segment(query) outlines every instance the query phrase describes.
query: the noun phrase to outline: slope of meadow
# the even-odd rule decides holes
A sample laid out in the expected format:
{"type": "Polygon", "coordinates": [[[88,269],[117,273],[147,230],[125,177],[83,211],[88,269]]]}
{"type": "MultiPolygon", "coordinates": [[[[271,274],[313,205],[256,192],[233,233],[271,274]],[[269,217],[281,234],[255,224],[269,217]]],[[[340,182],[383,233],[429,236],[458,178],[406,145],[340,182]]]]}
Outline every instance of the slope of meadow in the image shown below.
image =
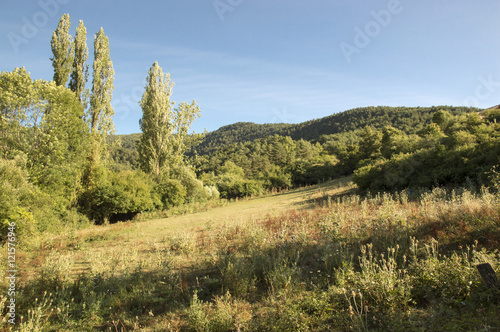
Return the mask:
{"type": "MultiPolygon", "coordinates": [[[[354,194],[347,178],[339,181],[258,198],[237,201],[183,215],[90,228],[51,238],[34,239],[17,253],[26,264],[20,267],[17,309],[20,331],[332,331],[368,330],[389,331],[499,330],[500,294],[498,288],[489,289],[483,283],[475,266],[484,262],[490,263],[498,274],[500,266],[500,196],[484,191],[475,195],[465,190],[448,192],[440,190],[409,194],[405,192],[364,197],[354,194]]],[[[9,327],[6,321],[1,321],[4,331],[9,327]]],[[[4,307],[7,301],[3,297],[0,302],[4,307]]]]}

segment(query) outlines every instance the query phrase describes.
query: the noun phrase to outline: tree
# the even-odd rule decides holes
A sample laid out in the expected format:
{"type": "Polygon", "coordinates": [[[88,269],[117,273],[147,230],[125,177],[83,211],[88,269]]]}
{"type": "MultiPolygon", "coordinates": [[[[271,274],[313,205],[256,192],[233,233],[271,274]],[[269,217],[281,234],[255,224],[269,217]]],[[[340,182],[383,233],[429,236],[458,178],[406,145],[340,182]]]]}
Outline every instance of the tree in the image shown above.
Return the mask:
{"type": "Polygon", "coordinates": [[[90,161],[92,167],[98,166],[101,157],[102,147],[105,143],[105,137],[114,132],[114,127],[112,119],[114,112],[111,104],[113,89],[114,74],[113,65],[110,59],[109,48],[109,40],[105,35],[102,27],[96,34],[94,40],[94,54],[93,71],[92,94],[90,97],[90,132],[93,140],[90,161]]]}
{"type": "Polygon", "coordinates": [[[85,190],[92,192],[92,188],[105,178],[106,171],[101,164],[102,157],[105,151],[106,137],[114,131],[114,127],[112,119],[114,112],[111,103],[113,88],[114,74],[113,65],[110,59],[108,38],[106,37],[102,28],[96,34],[94,38],[94,53],[93,70],[92,93],[90,97],[90,108],[87,115],[89,120],[91,143],[90,152],[82,180],[85,189],[82,195],[85,195],[85,190]]]}
{"type": "Polygon", "coordinates": [[[74,200],[74,196],[80,179],[83,159],[87,152],[87,132],[83,117],[83,108],[73,92],[63,86],[56,86],[55,82],[48,82],[41,80],[32,81],[30,76],[24,68],[19,68],[10,73],[0,72],[0,157],[12,159],[19,155],[26,159],[25,165],[30,174],[30,180],[43,190],[70,200],[74,200]]]}
{"type": "Polygon", "coordinates": [[[111,105],[112,96],[114,85],[113,87],[114,75],[113,64],[110,59],[109,46],[109,40],[105,35],[102,27],[96,34],[94,40],[94,54],[93,71],[92,94],[90,100],[90,128],[92,134],[106,135],[112,133],[114,129],[112,118],[114,111],[111,105]]]}
{"type": "Polygon", "coordinates": [[[83,106],[86,108],[88,97],[89,92],[85,88],[88,78],[88,64],[86,64],[88,57],[88,51],[86,33],[86,29],[82,21],[80,19],[76,32],[74,42],[74,56],[73,69],[71,75],[71,79],[69,83],[70,89],[75,92],[83,106]]]}
{"type": "Polygon", "coordinates": [[[432,122],[437,124],[441,129],[441,130],[445,131],[449,125],[453,117],[448,111],[442,110],[440,110],[435,113],[434,113],[432,118],[432,122]]]}
{"type": "Polygon", "coordinates": [[[392,155],[399,153],[401,149],[403,134],[400,130],[395,128],[391,126],[387,126],[382,130],[381,149],[381,153],[384,158],[390,159],[392,155]]]}
{"type": "Polygon", "coordinates": [[[359,145],[360,160],[367,159],[372,159],[377,158],[380,154],[382,134],[378,131],[374,130],[372,127],[368,126],[361,131],[360,136],[361,139],[359,145]]]}
{"type": "Polygon", "coordinates": [[[71,36],[69,35],[70,23],[70,19],[69,14],[64,14],[59,21],[57,29],[53,33],[51,43],[53,57],[51,58],[54,69],[54,74],[53,79],[56,83],[56,85],[61,86],[65,85],[72,70],[74,55],[74,47],[71,36]]]}
{"type": "Polygon", "coordinates": [[[35,121],[27,111],[37,109],[33,103],[36,94],[33,85],[30,75],[23,66],[22,68],[17,68],[12,72],[0,72],[0,157],[7,159],[14,158],[16,155],[24,153],[28,146],[26,139],[25,130],[22,128],[35,121]]]}
{"type": "Polygon", "coordinates": [[[141,107],[143,111],[143,116],[140,122],[140,126],[143,133],[140,140],[137,145],[137,149],[139,156],[139,163],[142,169],[148,173],[153,173],[158,177],[161,169],[165,166],[172,165],[182,162],[184,153],[187,148],[185,142],[185,138],[192,123],[200,114],[199,108],[194,101],[190,104],[182,102],[177,109],[173,110],[173,102],[169,101],[172,93],[173,84],[170,80],[170,74],[164,74],[162,69],[157,62],[154,62],[146,79],[147,83],[144,93],[140,102],[141,107]]]}

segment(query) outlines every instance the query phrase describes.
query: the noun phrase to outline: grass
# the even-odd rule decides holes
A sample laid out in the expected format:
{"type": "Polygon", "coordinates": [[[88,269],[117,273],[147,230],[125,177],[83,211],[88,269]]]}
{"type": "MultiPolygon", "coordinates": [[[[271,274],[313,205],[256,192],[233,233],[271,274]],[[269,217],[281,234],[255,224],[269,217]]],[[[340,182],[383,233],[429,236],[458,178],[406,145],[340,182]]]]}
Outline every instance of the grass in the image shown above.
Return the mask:
{"type": "MultiPolygon", "coordinates": [[[[500,290],[486,288],[475,267],[478,263],[489,262],[498,274],[500,269],[500,197],[485,191],[473,194],[465,190],[447,191],[439,189],[417,193],[378,194],[367,197],[356,195],[347,178],[324,184],[269,196],[230,202],[198,212],[165,218],[88,228],[59,236],[48,236],[32,241],[23,250],[17,308],[19,316],[17,329],[21,331],[397,331],[435,331],[450,330],[493,331],[499,329],[500,290]]],[[[6,313],[4,296],[0,302],[0,308],[6,313]]],[[[3,320],[0,326],[7,331],[9,325],[3,320]]]]}

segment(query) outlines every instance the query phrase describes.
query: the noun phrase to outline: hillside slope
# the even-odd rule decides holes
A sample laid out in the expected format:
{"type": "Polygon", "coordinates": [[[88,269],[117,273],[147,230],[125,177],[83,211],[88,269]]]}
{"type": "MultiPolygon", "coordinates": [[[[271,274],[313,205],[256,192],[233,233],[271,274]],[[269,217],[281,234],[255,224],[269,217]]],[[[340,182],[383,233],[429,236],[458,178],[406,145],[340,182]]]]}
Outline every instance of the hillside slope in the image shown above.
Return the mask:
{"type": "MultiPolygon", "coordinates": [[[[273,124],[259,124],[248,122],[240,122],[225,126],[206,134],[187,154],[192,155],[197,154],[201,156],[210,154],[231,144],[248,142],[274,135],[289,136],[295,140],[319,141],[322,136],[353,132],[368,126],[379,129],[390,125],[408,134],[415,133],[431,122],[432,115],[439,110],[444,109],[454,115],[462,113],[476,112],[481,110],[474,108],[446,106],[420,107],[398,107],[378,106],[357,108],[338,113],[325,117],[296,124],[287,124],[283,123],[273,124]]],[[[115,141],[118,137],[122,140],[121,146],[112,148],[111,155],[116,164],[127,168],[136,164],[137,154],[135,150],[135,142],[139,139],[140,134],[110,136],[110,141],[115,141]]]]}
{"type": "Polygon", "coordinates": [[[204,138],[195,148],[199,155],[209,154],[229,144],[242,143],[274,135],[289,136],[295,140],[317,141],[324,135],[330,135],[355,131],[370,125],[376,129],[381,129],[386,126],[392,126],[408,134],[415,133],[430,123],[434,113],[442,109],[447,111],[454,115],[480,110],[475,108],[446,106],[422,107],[397,107],[379,106],[377,107],[367,107],[352,109],[325,117],[296,124],[258,124],[246,122],[242,122],[223,127],[207,134],[204,138]]]}

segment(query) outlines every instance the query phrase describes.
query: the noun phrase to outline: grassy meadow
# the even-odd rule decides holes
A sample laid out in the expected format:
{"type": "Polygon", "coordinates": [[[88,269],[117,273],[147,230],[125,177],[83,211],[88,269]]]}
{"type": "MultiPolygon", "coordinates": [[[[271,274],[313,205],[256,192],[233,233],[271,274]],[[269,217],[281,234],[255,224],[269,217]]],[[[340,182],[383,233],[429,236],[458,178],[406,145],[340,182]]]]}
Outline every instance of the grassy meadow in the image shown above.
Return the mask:
{"type": "MultiPolygon", "coordinates": [[[[142,214],[136,221],[102,226],[91,226],[54,235],[40,235],[19,244],[17,249],[18,271],[16,309],[18,331],[445,331],[499,331],[500,289],[487,289],[476,268],[476,264],[488,262],[500,276],[500,197],[485,190],[475,193],[465,190],[408,192],[360,196],[348,177],[319,185],[253,198],[222,202],[211,206],[190,204],[167,216],[142,214]]],[[[8,332],[10,325],[4,317],[0,329],[8,332]]],[[[7,298],[1,297],[0,306],[6,313],[7,298]]]]}

